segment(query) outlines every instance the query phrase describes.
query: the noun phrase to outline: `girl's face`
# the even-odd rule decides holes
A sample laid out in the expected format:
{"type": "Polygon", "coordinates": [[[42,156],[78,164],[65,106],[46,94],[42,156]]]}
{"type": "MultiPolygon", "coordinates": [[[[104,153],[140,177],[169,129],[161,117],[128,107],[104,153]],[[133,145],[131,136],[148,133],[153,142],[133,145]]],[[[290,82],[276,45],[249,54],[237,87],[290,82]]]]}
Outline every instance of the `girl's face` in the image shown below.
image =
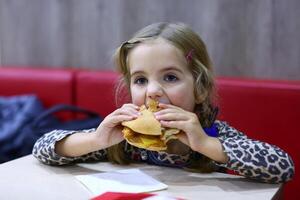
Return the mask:
{"type": "Polygon", "coordinates": [[[188,68],[188,64],[182,52],[174,46],[170,44],[163,39],[156,39],[156,40],[144,42],[135,47],[128,55],[128,64],[131,76],[130,83],[130,90],[133,104],[140,106],[147,103],[151,98],[162,103],[171,104],[182,108],[188,111],[194,111],[195,103],[196,101],[194,93],[194,80],[192,74],[188,68]]]}

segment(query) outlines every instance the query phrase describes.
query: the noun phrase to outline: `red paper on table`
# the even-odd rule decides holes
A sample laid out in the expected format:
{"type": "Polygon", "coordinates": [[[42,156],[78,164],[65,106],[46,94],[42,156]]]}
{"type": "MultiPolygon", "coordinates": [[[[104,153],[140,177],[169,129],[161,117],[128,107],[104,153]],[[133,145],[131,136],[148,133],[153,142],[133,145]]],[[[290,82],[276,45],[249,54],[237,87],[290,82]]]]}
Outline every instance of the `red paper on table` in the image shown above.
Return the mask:
{"type": "Polygon", "coordinates": [[[127,199],[134,200],[141,200],[148,197],[152,196],[155,194],[145,193],[132,193],[114,192],[106,192],[102,194],[91,199],[92,200],[129,200],[127,199]]]}

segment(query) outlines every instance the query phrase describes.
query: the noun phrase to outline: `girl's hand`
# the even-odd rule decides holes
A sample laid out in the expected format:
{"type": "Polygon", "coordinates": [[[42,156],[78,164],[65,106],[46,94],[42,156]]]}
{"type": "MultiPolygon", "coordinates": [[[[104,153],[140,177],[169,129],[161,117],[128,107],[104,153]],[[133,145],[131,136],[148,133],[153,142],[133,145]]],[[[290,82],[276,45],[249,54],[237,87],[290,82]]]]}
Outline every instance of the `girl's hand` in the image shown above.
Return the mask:
{"type": "Polygon", "coordinates": [[[106,117],[105,118],[101,123],[97,129],[95,133],[96,135],[97,141],[96,141],[99,146],[99,148],[103,149],[119,143],[124,140],[124,138],[122,132],[122,128],[121,124],[123,121],[127,121],[132,120],[138,117],[139,113],[139,110],[138,112],[139,107],[134,105],[135,104],[124,104],[121,108],[117,109],[106,117]]]}
{"type": "Polygon", "coordinates": [[[85,155],[88,153],[92,152],[112,146],[112,145],[120,143],[125,138],[123,138],[121,122],[134,119],[138,116],[138,107],[132,104],[125,104],[120,108],[116,110],[110,114],[104,119],[95,132],[88,134],[81,132],[76,133],[64,138],[56,143],[55,148],[56,153],[62,156],[71,157],[75,157],[85,155]]]}
{"type": "Polygon", "coordinates": [[[161,122],[162,126],[172,128],[176,128],[183,131],[185,133],[179,134],[177,135],[179,140],[190,147],[192,150],[201,152],[201,146],[205,146],[204,145],[207,141],[209,137],[210,136],[207,136],[202,127],[196,114],[188,111],[184,110],[183,109],[173,105],[159,103],[159,107],[163,109],[155,113],[156,118],[161,122]]]}

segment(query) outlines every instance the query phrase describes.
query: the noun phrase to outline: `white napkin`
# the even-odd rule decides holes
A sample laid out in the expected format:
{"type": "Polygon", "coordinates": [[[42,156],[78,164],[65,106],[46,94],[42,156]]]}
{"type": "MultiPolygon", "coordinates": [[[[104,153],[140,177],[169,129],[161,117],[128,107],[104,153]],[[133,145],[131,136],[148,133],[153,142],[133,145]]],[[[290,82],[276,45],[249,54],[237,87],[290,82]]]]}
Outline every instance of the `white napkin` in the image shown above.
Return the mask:
{"type": "Polygon", "coordinates": [[[113,171],[107,172],[88,175],[82,175],[74,176],[83,184],[95,195],[101,194],[105,192],[132,192],[136,193],[156,191],[165,189],[169,186],[160,182],[138,169],[127,169],[123,170],[113,171]]]}

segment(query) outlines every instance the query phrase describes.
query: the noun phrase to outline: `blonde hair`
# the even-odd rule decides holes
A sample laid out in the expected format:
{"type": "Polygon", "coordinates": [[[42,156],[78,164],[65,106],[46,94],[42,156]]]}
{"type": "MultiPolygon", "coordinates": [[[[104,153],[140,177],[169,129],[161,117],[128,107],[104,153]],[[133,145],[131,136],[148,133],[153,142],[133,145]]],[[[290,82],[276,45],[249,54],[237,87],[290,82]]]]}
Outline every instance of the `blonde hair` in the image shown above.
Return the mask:
{"type": "MultiPolygon", "coordinates": [[[[146,41],[153,40],[161,38],[169,42],[182,52],[184,56],[190,54],[188,61],[188,66],[194,78],[195,85],[194,89],[195,97],[199,100],[199,104],[196,105],[195,112],[198,115],[201,125],[208,128],[214,120],[213,104],[214,94],[214,81],[213,77],[212,64],[207,51],[205,44],[197,34],[185,24],[181,23],[166,23],[162,22],[149,25],[139,31],[129,40],[123,43],[115,52],[114,59],[118,70],[123,76],[119,83],[120,83],[116,91],[116,97],[118,97],[118,92],[122,90],[125,86],[130,92],[130,72],[127,60],[129,52],[138,45],[146,41]]],[[[125,156],[117,155],[117,147],[112,147],[109,151],[109,160],[116,161],[119,163],[123,163],[120,158],[125,156]]],[[[210,159],[203,156],[206,164],[210,164],[210,159]]],[[[203,168],[202,171],[210,171],[206,169],[203,168]]],[[[205,168],[211,168],[210,166],[205,168]]]]}

